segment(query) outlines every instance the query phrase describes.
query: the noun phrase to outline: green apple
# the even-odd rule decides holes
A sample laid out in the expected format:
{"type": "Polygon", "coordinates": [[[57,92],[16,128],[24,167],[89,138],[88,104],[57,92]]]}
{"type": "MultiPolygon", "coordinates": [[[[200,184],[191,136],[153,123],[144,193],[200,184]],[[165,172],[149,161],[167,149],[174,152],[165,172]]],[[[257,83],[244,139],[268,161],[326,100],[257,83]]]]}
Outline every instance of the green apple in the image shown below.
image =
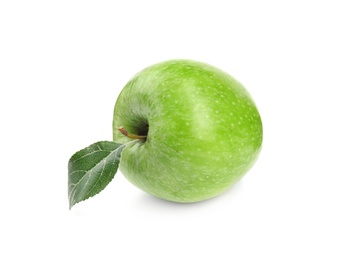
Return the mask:
{"type": "Polygon", "coordinates": [[[127,179],[136,186],[148,193],[160,198],[177,202],[195,202],[211,198],[220,194],[239,180],[252,167],[259,155],[262,143],[262,122],[256,106],[246,89],[232,77],[219,69],[204,63],[188,60],[170,60],[149,67],[140,72],[131,79],[123,89],[118,98],[114,109],[113,130],[113,141],[124,144],[130,142],[123,151],[120,164],[120,170],[127,179]]]}

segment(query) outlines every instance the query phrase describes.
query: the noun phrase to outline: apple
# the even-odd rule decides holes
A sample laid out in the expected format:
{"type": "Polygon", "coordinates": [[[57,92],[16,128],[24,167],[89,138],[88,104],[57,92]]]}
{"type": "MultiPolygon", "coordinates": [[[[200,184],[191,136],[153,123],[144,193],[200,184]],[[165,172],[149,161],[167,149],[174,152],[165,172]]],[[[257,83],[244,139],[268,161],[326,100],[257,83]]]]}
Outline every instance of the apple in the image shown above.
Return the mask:
{"type": "Polygon", "coordinates": [[[113,140],[119,143],[127,144],[122,153],[120,164],[120,171],[130,182],[142,190],[155,196],[166,200],[185,203],[201,201],[217,196],[241,179],[246,172],[251,168],[257,159],[261,149],[262,141],[262,124],[260,115],[254,102],[247,90],[235,79],[221,70],[208,64],[190,60],[169,60],[146,68],[134,76],[126,85],[121,92],[114,107],[113,130],[113,140]]]}

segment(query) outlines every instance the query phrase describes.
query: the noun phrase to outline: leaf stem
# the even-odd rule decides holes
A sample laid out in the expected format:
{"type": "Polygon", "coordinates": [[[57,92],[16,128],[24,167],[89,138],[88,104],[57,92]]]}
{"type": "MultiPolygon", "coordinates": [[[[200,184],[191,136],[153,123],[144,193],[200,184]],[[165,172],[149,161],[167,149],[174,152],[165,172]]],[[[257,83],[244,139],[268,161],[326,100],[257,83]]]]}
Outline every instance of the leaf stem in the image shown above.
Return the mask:
{"type": "Polygon", "coordinates": [[[134,139],[144,140],[148,137],[147,136],[141,135],[132,134],[127,132],[123,127],[119,127],[118,130],[124,135],[129,138],[134,139]]]}

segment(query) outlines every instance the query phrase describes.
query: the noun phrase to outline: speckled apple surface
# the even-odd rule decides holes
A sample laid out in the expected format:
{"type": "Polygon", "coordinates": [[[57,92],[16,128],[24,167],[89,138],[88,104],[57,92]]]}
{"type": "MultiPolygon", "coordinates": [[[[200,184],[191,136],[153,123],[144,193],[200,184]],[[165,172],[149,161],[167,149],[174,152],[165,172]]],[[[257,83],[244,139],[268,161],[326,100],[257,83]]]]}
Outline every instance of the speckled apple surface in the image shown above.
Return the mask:
{"type": "Polygon", "coordinates": [[[141,135],[147,135],[147,139],[132,142],[123,150],[120,165],[120,170],[127,179],[136,186],[148,193],[167,200],[179,202],[194,202],[208,199],[220,194],[240,179],[252,166],[258,157],[261,148],[263,132],[261,118],[254,102],[248,92],[241,84],[228,74],[210,65],[190,60],[170,60],[149,67],[140,72],[131,79],[123,89],[118,98],[114,109],[113,128],[113,140],[119,143],[126,143],[132,140],[118,131],[118,127],[123,127],[130,133],[141,135]]]}

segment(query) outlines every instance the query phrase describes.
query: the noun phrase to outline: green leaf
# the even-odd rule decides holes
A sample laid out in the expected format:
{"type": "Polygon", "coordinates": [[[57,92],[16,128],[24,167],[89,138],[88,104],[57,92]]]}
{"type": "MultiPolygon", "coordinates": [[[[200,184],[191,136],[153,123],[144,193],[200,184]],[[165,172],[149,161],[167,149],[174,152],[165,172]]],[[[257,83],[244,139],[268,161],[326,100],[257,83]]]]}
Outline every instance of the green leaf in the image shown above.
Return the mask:
{"type": "Polygon", "coordinates": [[[93,144],[75,153],[70,159],[68,165],[68,190],[69,206],[70,210],[76,203],[87,199],[99,193],[106,187],[116,174],[120,160],[122,150],[124,149],[125,145],[120,144],[108,141],[102,141],[93,144]]]}

